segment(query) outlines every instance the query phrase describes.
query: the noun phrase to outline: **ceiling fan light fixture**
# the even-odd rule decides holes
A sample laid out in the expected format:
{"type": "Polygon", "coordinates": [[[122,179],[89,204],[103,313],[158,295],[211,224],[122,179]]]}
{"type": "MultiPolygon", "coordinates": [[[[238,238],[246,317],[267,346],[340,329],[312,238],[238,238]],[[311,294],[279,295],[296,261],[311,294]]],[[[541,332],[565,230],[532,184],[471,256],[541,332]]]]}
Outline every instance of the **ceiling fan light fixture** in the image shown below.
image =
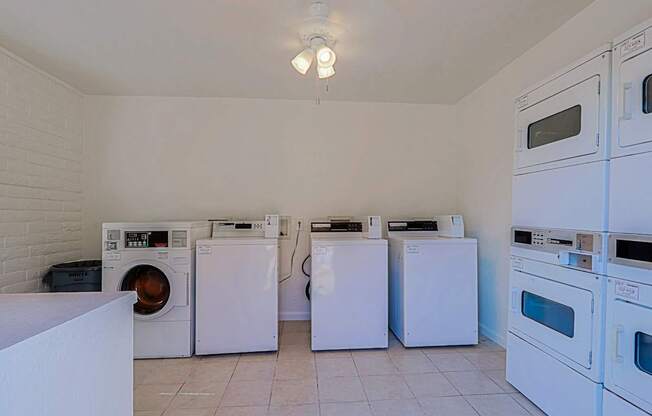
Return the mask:
{"type": "Polygon", "coordinates": [[[317,68],[318,75],[319,79],[326,79],[331,77],[335,75],[335,70],[333,66],[323,67],[318,65],[317,68]]]}
{"type": "Polygon", "coordinates": [[[304,76],[308,71],[313,63],[314,57],[314,51],[309,47],[302,51],[292,59],[291,63],[295,70],[304,76]]]}
{"type": "Polygon", "coordinates": [[[337,58],[335,53],[332,49],[325,45],[322,45],[317,51],[317,60],[318,66],[323,67],[332,67],[334,64],[337,58]]]}

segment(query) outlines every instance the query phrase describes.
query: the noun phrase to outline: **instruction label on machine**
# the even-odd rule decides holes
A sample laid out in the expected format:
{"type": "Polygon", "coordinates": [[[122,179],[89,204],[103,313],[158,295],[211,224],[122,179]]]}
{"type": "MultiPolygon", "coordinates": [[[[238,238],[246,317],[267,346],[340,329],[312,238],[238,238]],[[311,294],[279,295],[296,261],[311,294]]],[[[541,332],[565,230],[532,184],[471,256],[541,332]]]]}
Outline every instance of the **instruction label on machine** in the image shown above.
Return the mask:
{"type": "Polygon", "coordinates": [[[629,283],[617,281],[615,284],[615,294],[618,296],[633,300],[639,300],[639,286],[629,283]]]}
{"type": "Polygon", "coordinates": [[[419,246],[409,245],[406,248],[406,253],[409,254],[419,254],[420,251],[419,246]]]}

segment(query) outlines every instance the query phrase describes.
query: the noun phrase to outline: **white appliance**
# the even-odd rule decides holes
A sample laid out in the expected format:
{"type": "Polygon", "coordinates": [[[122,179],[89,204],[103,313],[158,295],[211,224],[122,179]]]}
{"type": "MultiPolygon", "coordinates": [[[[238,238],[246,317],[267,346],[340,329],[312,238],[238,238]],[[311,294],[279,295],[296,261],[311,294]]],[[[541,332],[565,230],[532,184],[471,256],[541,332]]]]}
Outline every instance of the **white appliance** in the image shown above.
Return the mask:
{"type": "Polygon", "coordinates": [[[382,231],[380,217],[374,216],[362,221],[332,218],[324,221],[312,221],[311,226],[311,254],[312,258],[311,289],[311,324],[312,350],[325,350],[379,348],[386,348],[388,344],[388,258],[387,241],[380,238],[382,231]]]}
{"type": "Polygon", "coordinates": [[[610,191],[610,218],[609,231],[621,233],[652,234],[652,189],[649,185],[649,179],[652,174],[652,19],[615,40],[613,63],[614,72],[613,81],[613,129],[612,133],[610,191]]]}
{"type": "Polygon", "coordinates": [[[438,215],[434,217],[434,221],[436,222],[437,232],[438,235],[444,237],[464,238],[464,224],[462,215],[438,215]]]}
{"type": "Polygon", "coordinates": [[[221,220],[213,222],[213,238],[197,241],[196,308],[196,327],[195,350],[197,355],[270,351],[278,350],[278,258],[279,250],[278,229],[279,215],[267,215],[264,220],[253,221],[243,220],[239,221],[221,220]]]}
{"type": "Polygon", "coordinates": [[[529,90],[516,100],[516,140],[514,160],[512,224],[546,228],[606,231],[607,221],[607,191],[608,171],[611,47],[606,45],[529,90]]]}
{"type": "Polygon", "coordinates": [[[111,292],[129,290],[136,291],[137,301],[134,307],[134,358],[143,358],[188,357],[192,355],[194,344],[193,338],[195,242],[210,235],[210,223],[206,221],[194,222],[120,223],[104,223],[102,229],[103,266],[102,287],[104,292],[111,292]]]}
{"type": "MultiPolygon", "coordinates": [[[[617,396],[611,398],[612,402],[620,399],[630,404],[620,403],[625,407],[636,407],[652,414],[652,235],[612,234],[609,237],[609,261],[607,265],[608,282],[606,328],[606,357],[605,388],[617,396]]],[[[637,414],[634,409],[629,413],[617,413],[624,416],[637,414]]]]}
{"type": "MultiPolygon", "coordinates": [[[[389,246],[389,327],[405,347],[463,345],[478,344],[478,295],[477,272],[477,240],[469,238],[448,238],[439,236],[438,227],[440,220],[390,220],[387,225],[389,246]]],[[[449,219],[462,216],[445,216],[449,219]]]]}
{"type": "Polygon", "coordinates": [[[540,408],[550,416],[567,415],[598,415],[602,408],[604,302],[605,283],[603,254],[606,250],[606,238],[604,234],[592,232],[514,227],[512,231],[510,286],[511,301],[509,320],[506,379],[540,408]]]}

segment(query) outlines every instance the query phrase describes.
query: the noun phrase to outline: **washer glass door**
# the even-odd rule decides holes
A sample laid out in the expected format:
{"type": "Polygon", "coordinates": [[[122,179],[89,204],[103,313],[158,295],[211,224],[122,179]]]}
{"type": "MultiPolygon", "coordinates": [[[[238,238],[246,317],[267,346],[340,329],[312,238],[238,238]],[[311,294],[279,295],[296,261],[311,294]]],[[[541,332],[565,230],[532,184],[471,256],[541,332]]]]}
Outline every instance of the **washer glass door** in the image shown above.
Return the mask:
{"type": "Polygon", "coordinates": [[[135,313],[142,315],[151,315],[160,311],[165,307],[169,300],[171,291],[171,287],[169,279],[161,270],[154,266],[145,264],[136,266],[130,269],[125,276],[122,282],[121,290],[126,291],[135,291],[137,294],[137,301],[134,307],[135,313]]]}

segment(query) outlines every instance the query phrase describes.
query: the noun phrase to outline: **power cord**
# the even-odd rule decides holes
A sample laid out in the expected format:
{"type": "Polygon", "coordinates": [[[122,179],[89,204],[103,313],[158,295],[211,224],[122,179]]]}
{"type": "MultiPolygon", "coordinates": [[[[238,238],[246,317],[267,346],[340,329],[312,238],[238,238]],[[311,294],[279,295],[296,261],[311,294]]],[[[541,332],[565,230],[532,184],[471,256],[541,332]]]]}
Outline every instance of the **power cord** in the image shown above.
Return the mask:
{"type": "Polygon", "coordinates": [[[305,288],[305,295],[306,297],[310,302],[311,298],[311,283],[310,281],[311,277],[311,273],[306,272],[305,269],[306,262],[310,259],[311,259],[311,255],[308,255],[303,261],[301,266],[302,272],[306,277],[307,277],[308,281],[305,288]]]}
{"type": "MultiPolygon", "coordinates": [[[[279,281],[279,284],[291,278],[293,274],[293,270],[294,260],[296,252],[298,245],[299,237],[302,227],[301,221],[299,221],[298,224],[298,229],[296,233],[296,236],[295,243],[291,257],[289,273],[285,276],[279,281]]],[[[303,270],[303,266],[302,264],[302,268],[303,270]]]]}

